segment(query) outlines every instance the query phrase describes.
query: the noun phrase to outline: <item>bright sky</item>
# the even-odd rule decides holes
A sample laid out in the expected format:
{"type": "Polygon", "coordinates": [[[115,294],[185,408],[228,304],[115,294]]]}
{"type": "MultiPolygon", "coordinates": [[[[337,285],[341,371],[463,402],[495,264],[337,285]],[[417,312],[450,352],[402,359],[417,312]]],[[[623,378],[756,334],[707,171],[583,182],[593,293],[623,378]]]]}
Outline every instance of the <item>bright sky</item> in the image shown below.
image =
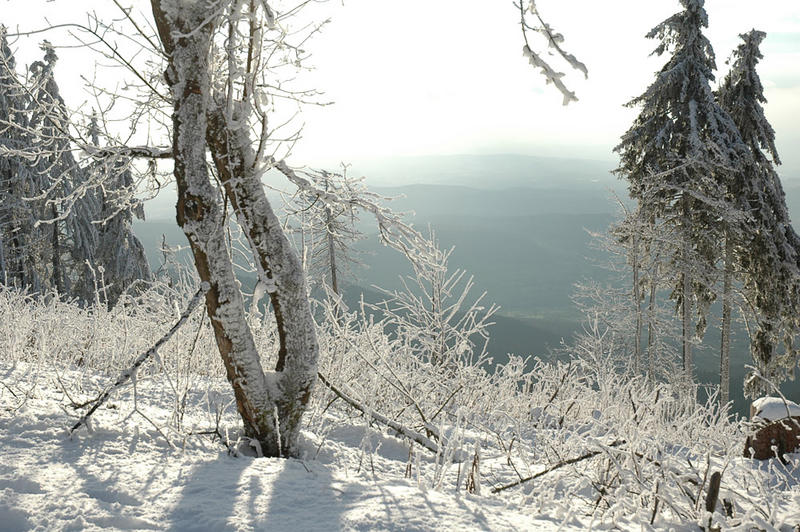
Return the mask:
{"type": "MultiPolygon", "coordinates": [[[[336,105],[306,109],[304,139],[294,152],[293,161],[316,164],[358,161],[393,156],[469,153],[514,153],[614,160],[611,150],[636,114],[622,105],[643,91],[666,59],[648,57],[656,43],[643,38],[650,28],[681,8],[677,0],[537,0],[541,14],[567,38],[563,46],[589,66],[589,80],[576,73],[568,76],[568,85],[581,100],[563,108],[560,95],[522,58],[518,14],[510,0],[349,0],[322,8],[334,19],[309,47],[316,68],[308,83],[321,89],[336,105]]],[[[768,32],[760,73],[766,87],[767,115],[776,130],[786,177],[800,175],[800,2],[794,0],[706,0],[710,26],[707,32],[716,52],[720,79],[727,69],[725,61],[738,42],[738,34],[754,28],[768,32]]],[[[76,5],[106,7],[111,1],[37,0],[3,0],[3,22],[12,28],[42,27],[45,12],[53,22],[76,17],[86,20],[76,5]]],[[[84,61],[79,69],[68,64],[69,51],[64,51],[58,75],[62,87],[91,71],[84,61]]]]}
{"type": "MultiPolygon", "coordinates": [[[[568,77],[570,86],[581,100],[563,108],[560,95],[521,57],[522,43],[512,2],[465,0],[405,0],[399,10],[397,2],[386,0],[349,0],[317,43],[316,62],[328,94],[338,105],[307,112],[304,149],[309,155],[351,160],[366,156],[451,153],[508,152],[605,159],[613,157],[611,151],[636,114],[622,105],[644,90],[667,59],[647,57],[657,44],[643,37],[652,27],[681,8],[676,0],[539,0],[537,4],[545,19],[566,37],[564,47],[589,66],[589,80],[577,73],[568,77]]],[[[724,62],[739,41],[738,34],[756,27],[770,34],[761,49],[766,57],[759,68],[769,102],[767,114],[776,130],[786,169],[800,170],[800,23],[800,3],[796,0],[707,0],[710,25],[707,34],[714,47],[721,78],[728,69],[724,62]]]]}

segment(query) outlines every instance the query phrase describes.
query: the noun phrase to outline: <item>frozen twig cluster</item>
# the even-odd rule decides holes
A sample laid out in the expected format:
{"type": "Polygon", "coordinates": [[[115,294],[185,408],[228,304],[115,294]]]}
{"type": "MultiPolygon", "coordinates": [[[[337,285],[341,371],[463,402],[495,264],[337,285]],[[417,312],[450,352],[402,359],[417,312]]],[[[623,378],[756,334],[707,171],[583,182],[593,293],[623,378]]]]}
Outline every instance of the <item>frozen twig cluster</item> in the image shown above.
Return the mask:
{"type": "Polygon", "coordinates": [[[565,74],[556,70],[546,58],[544,53],[535,51],[529,42],[529,33],[538,34],[545,39],[548,52],[559,57],[571,68],[582,73],[586,77],[588,77],[588,70],[585,64],[580,61],[572,54],[563,49],[564,36],[551,27],[548,23],[544,21],[536,5],[536,0],[519,0],[516,5],[520,13],[520,24],[524,41],[523,54],[534,68],[538,68],[548,84],[552,84],[563,95],[563,105],[567,105],[571,102],[578,100],[574,92],[567,87],[563,80],[565,74]]]}

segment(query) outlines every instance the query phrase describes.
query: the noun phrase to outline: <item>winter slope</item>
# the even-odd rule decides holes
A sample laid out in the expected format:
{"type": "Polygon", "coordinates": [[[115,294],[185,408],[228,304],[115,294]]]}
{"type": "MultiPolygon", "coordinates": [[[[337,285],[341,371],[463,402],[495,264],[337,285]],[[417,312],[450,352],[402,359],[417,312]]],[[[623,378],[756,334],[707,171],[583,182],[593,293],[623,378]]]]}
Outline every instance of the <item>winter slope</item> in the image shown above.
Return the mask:
{"type": "MultiPolygon", "coordinates": [[[[205,435],[185,436],[189,428],[198,431],[215,427],[215,412],[222,411],[220,427],[238,427],[235,413],[224,407],[229,394],[224,380],[207,380],[196,383],[197,392],[189,397],[183,433],[167,430],[175,399],[168,382],[148,380],[138,382],[135,399],[130,387],[98,411],[90,434],[83,428],[71,439],[65,430],[76,418],[61,383],[76,402],[92,398],[110,381],[109,377],[0,361],[0,530],[312,530],[535,530],[642,529],[642,525],[626,520],[609,523],[592,523],[569,497],[540,506],[525,503],[524,497],[502,495],[481,497],[464,493],[462,476],[460,492],[430,490],[430,476],[417,477],[420,470],[430,466],[430,457],[419,451],[412,462],[412,479],[405,478],[409,446],[376,430],[367,432],[361,418],[345,419],[341,413],[329,423],[315,422],[319,430],[304,433],[305,460],[261,459],[229,455],[224,446],[205,435]],[[172,444],[155,427],[160,426],[172,444]]],[[[759,527],[768,530],[795,532],[794,523],[800,523],[800,480],[795,469],[790,491],[760,504],[772,522],[783,523],[779,528],[759,527]]],[[[482,461],[483,482],[503,483],[514,479],[501,476],[504,468],[487,456],[482,461]]],[[[695,524],[669,522],[669,529],[699,530],[695,524]]],[[[739,459],[732,465],[738,469],[756,467],[752,461],[739,459]]]]}
{"type": "MultiPolygon", "coordinates": [[[[388,436],[373,436],[373,446],[382,443],[371,459],[365,458],[361,472],[342,466],[346,455],[359,452],[364,426],[332,430],[318,458],[300,461],[230,456],[223,446],[201,435],[173,443],[186,448],[169,448],[164,438],[139,414],[131,414],[132,402],[119,398],[97,412],[92,434],[82,429],[71,439],[65,429],[75,418],[52,370],[13,367],[0,361],[0,449],[0,530],[271,530],[522,530],[557,529],[560,523],[551,518],[527,516],[522,508],[507,506],[502,499],[440,492],[419,487],[415,479],[403,479],[408,453],[407,446],[388,436]]],[[[145,383],[138,385],[138,403],[142,412],[159,425],[170,415],[169,395],[145,383]]],[[[90,397],[109,378],[90,377],[80,401],[90,397]]],[[[59,376],[63,382],[81,377],[79,373],[66,371],[59,376]]],[[[315,455],[318,444],[307,434],[306,448],[315,455]]],[[[562,529],[584,529],[588,524],[572,522],[562,529]]],[[[209,420],[197,417],[189,421],[208,428],[209,420]]],[[[227,417],[222,423],[235,427],[235,418],[227,417]]]]}

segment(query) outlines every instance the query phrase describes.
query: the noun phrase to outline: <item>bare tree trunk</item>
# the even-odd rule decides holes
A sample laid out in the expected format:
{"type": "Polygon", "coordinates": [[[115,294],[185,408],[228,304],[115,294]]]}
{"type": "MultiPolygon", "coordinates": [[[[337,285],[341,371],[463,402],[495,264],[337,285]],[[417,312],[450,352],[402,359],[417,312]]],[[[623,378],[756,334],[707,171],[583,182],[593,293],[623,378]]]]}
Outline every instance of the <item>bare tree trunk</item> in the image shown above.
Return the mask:
{"type": "Polygon", "coordinates": [[[731,319],[732,308],[731,300],[733,268],[733,247],[730,235],[726,235],[725,250],[725,259],[723,288],[722,307],[721,341],[720,362],[720,405],[725,406],[729,402],[730,396],[730,353],[731,319]]]}
{"type": "Polygon", "coordinates": [[[11,242],[13,249],[13,258],[14,262],[13,266],[14,270],[13,274],[15,279],[13,287],[14,285],[16,287],[17,280],[20,284],[20,286],[33,286],[33,278],[29,279],[27,273],[28,269],[23,254],[23,245],[20,241],[20,236],[18,232],[12,236],[11,242]]]}
{"type": "Polygon", "coordinates": [[[53,255],[52,259],[53,273],[53,277],[56,290],[59,296],[64,296],[65,294],[60,256],[61,254],[59,239],[59,232],[57,219],[58,215],[55,205],[52,205],[51,210],[51,216],[53,217],[52,232],[52,251],[53,255]]]}
{"type": "Polygon", "coordinates": [[[685,268],[682,274],[682,302],[681,306],[682,318],[682,365],[688,379],[692,381],[692,352],[691,339],[692,333],[691,306],[691,280],[689,275],[685,268]]]}
{"type": "Polygon", "coordinates": [[[152,0],[152,7],[160,37],[169,58],[169,66],[165,75],[173,96],[173,149],[178,190],[177,220],[189,240],[199,277],[211,285],[206,297],[206,308],[247,435],[259,442],[263,454],[269,456],[296,456],[300,420],[307,404],[316,375],[317,344],[316,335],[305,288],[305,281],[299,262],[268,203],[260,181],[246,129],[246,121],[235,130],[228,126],[222,111],[213,106],[208,61],[216,6],[189,2],[162,8],[162,0],[152,0]],[[249,238],[268,289],[276,316],[281,344],[276,373],[264,374],[251,331],[246,321],[243,300],[233,269],[225,234],[225,218],[219,189],[212,184],[206,162],[206,147],[211,149],[220,179],[242,226],[249,238]]]}
{"type": "Polygon", "coordinates": [[[648,314],[648,339],[647,343],[648,357],[648,378],[652,380],[655,378],[655,354],[654,350],[655,340],[655,309],[657,293],[658,263],[655,260],[654,269],[650,282],[650,288],[648,314]]]}
{"type": "Polygon", "coordinates": [[[641,370],[642,350],[641,341],[643,325],[642,312],[642,303],[641,292],[639,283],[640,281],[639,247],[638,222],[632,234],[632,257],[633,285],[632,296],[636,311],[634,349],[634,374],[638,375],[641,370]]]}
{"type": "Polygon", "coordinates": [[[8,279],[8,275],[6,263],[4,242],[2,233],[0,233],[0,284],[7,285],[8,279]]]}
{"type": "Polygon", "coordinates": [[[333,233],[333,215],[330,207],[327,207],[325,211],[326,215],[326,228],[329,257],[329,262],[331,277],[331,285],[334,293],[338,296],[339,292],[337,276],[337,270],[335,252],[335,241],[333,233]]]}
{"type": "Polygon", "coordinates": [[[689,209],[688,205],[688,201],[684,196],[683,201],[683,226],[684,232],[682,245],[681,302],[682,324],[682,358],[683,368],[689,382],[693,381],[692,369],[693,365],[691,340],[692,334],[692,321],[691,317],[692,307],[691,301],[692,295],[692,284],[689,264],[691,253],[689,239],[687,233],[690,226],[688,213],[689,209]]]}

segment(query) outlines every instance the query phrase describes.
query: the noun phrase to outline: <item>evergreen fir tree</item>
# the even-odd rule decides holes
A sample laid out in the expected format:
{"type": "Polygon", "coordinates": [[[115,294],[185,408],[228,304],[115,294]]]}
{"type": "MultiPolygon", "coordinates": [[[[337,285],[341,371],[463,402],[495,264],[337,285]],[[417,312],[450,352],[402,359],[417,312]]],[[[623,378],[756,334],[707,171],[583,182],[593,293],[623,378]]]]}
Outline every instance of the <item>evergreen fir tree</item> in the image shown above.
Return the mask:
{"type": "MultiPolygon", "coordinates": [[[[751,220],[748,233],[737,250],[741,268],[745,299],[756,316],[757,329],[751,336],[751,353],[760,373],[774,382],[780,382],[797,365],[797,352],[791,344],[797,327],[800,311],[800,289],[798,285],[800,250],[800,240],[791,225],[783,189],[774,165],[781,163],[775,145],[775,133],[765,116],[762,104],[766,102],[761,81],[756,69],[759,60],[763,58],[759,46],[766,36],[764,32],[753,30],[740,36],[743,41],[733,53],[730,71],[719,88],[718,97],[720,104],[732,117],[753,157],[753,164],[741,168],[738,174],[739,180],[748,183],[743,191],[751,220]],[[785,351],[781,356],[775,351],[782,338],[785,344],[785,351]]],[[[751,375],[746,382],[746,393],[755,396],[771,391],[758,379],[751,375]]],[[[729,387],[727,362],[724,356],[722,363],[721,380],[722,394],[726,395],[729,387]]]]}
{"type": "Polygon", "coordinates": [[[0,207],[0,273],[4,284],[25,288],[35,293],[55,291],[62,296],[73,297],[83,304],[96,303],[97,288],[103,287],[107,304],[114,305],[121,293],[137,279],[150,280],[150,272],[142,246],[131,230],[133,216],[143,217],[142,203],[131,199],[135,188],[129,167],[130,161],[110,156],[83,166],[76,158],[71,130],[74,129],[54,76],[57,55],[47,41],[42,46],[44,58],[31,64],[31,82],[26,85],[16,76],[14,59],[1,30],[0,37],[0,145],[5,152],[0,162],[0,191],[4,195],[0,207]]]}
{"type": "Polygon", "coordinates": [[[92,222],[98,218],[100,206],[95,189],[86,183],[87,175],[74,157],[70,129],[71,125],[66,106],[54,77],[54,69],[58,59],[52,46],[46,41],[41,45],[45,55],[43,61],[35,61],[30,68],[32,74],[30,115],[31,145],[29,149],[38,162],[38,171],[41,177],[40,193],[37,199],[42,201],[44,209],[36,216],[39,223],[48,226],[51,232],[52,264],[53,285],[60,295],[76,296],[84,303],[93,301],[93,276],[90,266],[95,260],[94,251],[98,244],[98,227],[92,222]]]}
{"type": "MultiPolygon", "coordinates": [[[[137,281],[149,281],[152,277],[143,246],[131,229],[134,217],[144,220],[144,210],[142,202],[134,197],[135,187],[130,168],[131,161],[126,158],[118,158],[110,155],[95,162],[88,169],[88,173],[104,184],[100,190],[100,199],[101,205],[99,219],[95,221],[99,227],[98,243],[95,252],[97,266],[102,267],[102,276],[104,284],[103,294],[109,307],[115,306],[121,295],[134,286],[137,281]]],[[[99,147],[100,141],[97,117],[93,115],[90,124],[89,135],[94,146],[99,147]]]]}
{"type": "Polygon", "coordinates": [[[0,193],[2,197],[0,204],[0,284],[27,289],[35,293],[41,293],[51,289],[51,255],[50,240],[45,233],[47,228],[35,225],[43,209],[43,201],[29,201],[25,199],[39,194],[42,189],[42,176],[36,169],[36,162],[28,159],[25,155],[32,141],[29,132],[29,116],[30,99],[24,84],[18,77],[15,70],[16,64],[13,54],[7,43],[5,27],[0,26],[0,151],[0,193]]]}
{"type": "Polygon", "coordinates": [[[671,50],[672,55],[645,92],[627,105],[641,108],[641,112],[615,149],[622,158],[617,172],[628,180],[630,195],[640,203],[641,216],[648,224],[663,223],[677,236],[677,245],[663,257],[662,268],[673,268],[676,281],[672,288],[672,297],[678,306],[682,323],[682,362],[687,375],[691,377],[693,328],[701,335],[705,330],[707,309],[713,300],[717,273],[716,264],[721,254],[720,246],[727,228],[735,228],[741,215],[727,193],[730,169],[743,163],[749,157],[731,117],[722,110],[716,101],[709,83],[714,80],[715,58],[711,44],[702,33],[708,22],[703,0],[680,0],[684,9],[655,27],[647,36],[661,41],[653,53],[660,55],[671,50]]]}

